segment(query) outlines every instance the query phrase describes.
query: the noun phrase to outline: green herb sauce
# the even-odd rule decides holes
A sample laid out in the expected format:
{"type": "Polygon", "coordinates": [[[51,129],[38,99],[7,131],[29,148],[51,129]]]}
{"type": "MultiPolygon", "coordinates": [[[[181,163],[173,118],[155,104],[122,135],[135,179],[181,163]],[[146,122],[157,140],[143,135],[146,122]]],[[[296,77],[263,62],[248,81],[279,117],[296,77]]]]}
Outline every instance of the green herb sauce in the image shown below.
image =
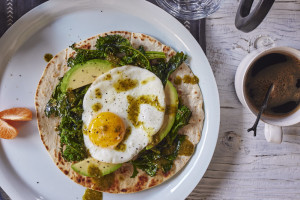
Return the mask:
{"type": "Polygon", "coordinates": [[[113,173],[109,173],[111,174],[108,174],[99,178],[96,177],[92,178],[93,183],[102,190],[106,190],[111,187],[114,183],[115,178],[115,174],[113,173]]]}
{"type": "Polygon", "coordinates": [[[197,76],[193,76],[185,75],[184,76],[182,79],[180,76],[176,76],[174,80],[174,82],[176,85],[180,85],[183,81],[183,83],[192,84],[198,84],[199,82],[199,80],[197,76]]]}
{"type": "Polygon", "coordinates": [[[102,98],[102,94],[99,88],[98,88],[95,90],[95,94],[96,98],[102,98]]]}
{"type": "Polygon", "coordinates": [[[89,175],[92,177],[96,177],[100,178],[102,176],[101,172],[97,166],[93,164],[89,164],[88,169],[88,171],[87,169],[89,175]]]}
{"type": "Polygon", "coordinates": [[[126,149],[126,144],[123,143],[127,140],[131,133],[131,128],[129,125],[126,129],[125,134],[122,141],[115,147],[115,150],[124,152],[126,149]]]}
{"type": "Polygon", "coordinates": [[[176,76],[174,80],[174,82],[176,85],[180,85],[182,82],[182,78],[180,76],[176,76]]]}
{"type": "Polygon", "coordinates": [[[98,112],[102,107],[102,104],[100,103],[96,103],[92,105],[92,109],[94,112],[98,112]]]}
{"type": "Polygon", "coordinates": [[[113,86],[118,93],[121,92],[127,91],[132,89],[138,86],[138,82],[137,80],[127,79],[119,79],[113,86]]]}
{"type": "Polygon", "coordinates": [[[49,53],[46,53],[44,56],[44,60],[47,62],[49,62],[53,57],[53,55],[49,53]]]}
{"type": "Polygon", "coordinates": [[[167,105],[166,108],[165,114],[168,115],[172,115],[176,114],[177,108],[176,106],[172,105],[167,105]]]}
{"type": "Polygon", "coordinates": [[[103,198],[103,193],[101,192],[90,189],[86,189],[84,194],[82,198],[82,200],[102,200],[103,198]]]}
{"type": "Polygon", "coordinates": [[[146,84],[151,81],[155,80],[155,78],[153,75],[152,77],[148,77],[148,78],[142,81],[141,80],[141,84],[145,85],[146,84]]]}
{"type": "Polygon", "coordinates": [[[199,82],[199,80],[197,76],[192,76],[186,75],[183,77],[183,81],[184,83],[193,84],[198,84],[199,82]]]}
{"type": "Polygon", "coordinates": [[[111,74],[107,74],[104,79],[105,80],[111,80],[112,78],[111,74]]]}
{"type": "Polygon", "coordinates": [[[127,98],[129,105],[127,110],[128,116],[128,118],[132,123],[135,127],[142,125],[142,122],[137,120],[140,112],[140,105],[143,104],[148,104],[154,107],[159,111],[163,112],[164,110],[164,109],[160,104],[158,100],[158,97],[154,95],[142,95],[136,98],[130,95],[128,95],[127,98]]]}
{"type": "Polygon", "coordinates": [[[194,146],[192,142],[191,142],[187,139],[185,139],[181,145],[180,149],[179,150],[178,155],[191,156],[194,152],[194,146]]]}
{"type": "Polygon", "coordinates": [[[150,127],[146,127],[143,123],[142,127],[143,129],[147,134],[149,141],[153,140],[152,139],[152,135],[154,134],[154,128],[150,127]]]}
{"type": "Polygon", "coordinates": [[[126,148],[127,148],[126,144],[125,144],[122,142],[118,144],[114,149],[118,151],[125,152],[126,148]]]}

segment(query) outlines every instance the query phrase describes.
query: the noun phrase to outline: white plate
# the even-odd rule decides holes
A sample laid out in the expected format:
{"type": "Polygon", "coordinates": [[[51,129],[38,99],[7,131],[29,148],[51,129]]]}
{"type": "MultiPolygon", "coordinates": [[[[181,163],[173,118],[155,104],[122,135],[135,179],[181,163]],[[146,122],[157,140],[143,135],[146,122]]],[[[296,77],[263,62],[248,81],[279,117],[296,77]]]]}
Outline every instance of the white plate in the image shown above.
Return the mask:
{"type": "MultiPolygon", "coordinates": [[[[0,110],[12,107],[21,106],[29,107],[34,113],[34,98],[36,87],[46,64],[43,58],[45,53],[55,54],[75,42],[106,31],[115,30],[123,30],[146,33],[179,51],[183,51],[191,57],[191,67],[195,74],[199,77],[205,105],[205,122],[202,137],[191,160],[181,172],[170,180],[155,188],[133,194],[120,195],[112,194],[104,194],[104,200],[115,199],[184,199],[190,194],[202,177],[208,166],[214,151],[218,135],[220,114],[218,93],[213,73],[205,55],[197,42],[187,30],[175,19],[161,9],[148,2],[139,0],[79,0],[71,1],[61,0],[59,1],[49,1],[32,10],[16,22],[3,36],[0,41],[0,110]]],[[[0,140],[0,185],[13,200],[36,199],[61,199],[68,200],[81,199],[85,188],[73,182],[61,172],[52,161],[41,141],[38,133],[36,117],[29,123],[17,123],[20,133],[17,138],[10,140],[0,140]]]]}

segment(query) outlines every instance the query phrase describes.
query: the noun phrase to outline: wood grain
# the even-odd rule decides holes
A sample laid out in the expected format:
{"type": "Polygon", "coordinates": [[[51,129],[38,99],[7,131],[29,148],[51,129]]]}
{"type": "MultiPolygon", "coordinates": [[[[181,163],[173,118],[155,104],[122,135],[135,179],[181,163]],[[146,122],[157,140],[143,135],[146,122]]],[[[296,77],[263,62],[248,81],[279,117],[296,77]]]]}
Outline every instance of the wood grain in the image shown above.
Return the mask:
{"type": "MultiPolygon", "coordinates": [[[[193,192],[189,195],[188,200],[203,199],[300,199],[300,132],[300,125],[284,128],[284,136],[282,145],[270,144],[265,141],[263,133],[263,123],[259,124],[258,134],[255,138],[245,130],[253,124],[255,119],[239,102],[235,93],[234,86],[234,77],[237,66],[245,56],[254,50],[254,43],[257,38],[263,36],[267,36],[273,39],[278,46],[288,46],[300,49],[300,0],[276,0],[270,12],[267,17],[257,29],[249,33],[244,33],[236,29],[234,25],[235,14],[238,6],[239,0],[224,0],[220,10],[206,20],[207,55],[212,67],[219,88],[221,107],[221,122],[219,136],[214,156],[208,169],[203,178],[193,192]]],[[[14,21],[26,11],[25,7],[32,7],[45,0],[32,0],[32,4],[26,1],[17,1],[19,5],[14,8],[14,12],[19,14],[14,16],[14,21]]],[[[0,9],[0,18],[6,18],[6,9],[2,6],[0,9]]],[[[0,32],[0,36],[5,31],[0,32]]]]}
{"type": "Polygon", "coordinates": [[[256,39],[262,36],[267,36],[274,40],[277,46],[289,46],[300,50],[300,1],[294,0],[284,0],[276,1],[266,18],[260,26],[250,33],[244,33],[236,29],[234,25],[235,15],[239,1],[235,0],[228,0],[223,2],[221,9],[206,20],[207,52],[208,61],[209,60],[216,78],[220,96],[221,108],[221,122],[220,126],[219,137],[213,158],[206,173],[193,192],[189,195],[188,200],[203,199],[300,199],[300,125],[284,128],[284,134],[283,143],[279,145],[267,143],[264,137],[263,131],[264,127],[263,123],[259,123],[257,137],[253,137],[253,133],[248,133],[247,128],[251,127],[256,118],[244,108],[238,100],[234,88],[234,78],[237,67],[243,58],[248,54],[254,50],[254,43],[256,39]]]}

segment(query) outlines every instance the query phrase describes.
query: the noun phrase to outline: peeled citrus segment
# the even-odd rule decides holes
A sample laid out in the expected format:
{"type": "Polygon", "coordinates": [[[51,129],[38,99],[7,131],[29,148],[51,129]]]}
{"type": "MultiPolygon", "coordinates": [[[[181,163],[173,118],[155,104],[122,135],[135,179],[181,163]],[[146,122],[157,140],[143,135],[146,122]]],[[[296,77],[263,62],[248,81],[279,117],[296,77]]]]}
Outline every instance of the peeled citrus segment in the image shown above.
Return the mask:
{"type": "Polygon", "coordinates": [[[18,134],[18,130],[3,120],[0,119],[0,138],[7,139],[11,139],[15,138],[18,134]]]}
{"type": "Polygon", "coordinates": [[[5,120],[22,121],[28,121],[32,120],[32,113],[30,109],[26,108],[18,107],[20,108],[13,108],[1,111],[0,114],[0,118],[5,120]]]}

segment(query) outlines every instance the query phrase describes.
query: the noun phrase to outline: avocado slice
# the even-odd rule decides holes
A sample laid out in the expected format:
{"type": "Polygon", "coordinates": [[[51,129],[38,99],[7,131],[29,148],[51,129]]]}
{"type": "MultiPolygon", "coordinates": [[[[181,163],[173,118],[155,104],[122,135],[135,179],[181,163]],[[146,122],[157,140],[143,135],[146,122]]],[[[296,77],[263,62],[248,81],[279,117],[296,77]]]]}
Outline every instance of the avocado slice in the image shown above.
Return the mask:
{"type": "Polygon", "coordinates": [[[84,176],[93,177],[101,177],[105,175],[109,174],[115,171],[121,167],[123,165],[121,164],[113,164],[101,162],[93,158],[88,158],[86,159],[71,165],[71,168],[76,172],[84,176]]]}
{"type": "Polygon", "coordinates": [[[73,90],[74,89],[78,88],[91,83],[99,76],[103,74],[113,68],[112,64],[106,60],[97,59],[93,59],[88,61],[84,63],[78,64],[73,67],[68,71],[66,73],[63,78],[61,85],[61,92],[65,92],[69,89],[73,90]]]}
{"type": "Polygon", "coordinates": [[[178,94],[176,89],[171,82],[167,80],[164,91],[165,91],[166,105],[166,110],[163,124],[159,131],[153,136],[153,140],[146,148],[147,150],[150,149],[156,145],[161,141],[164,139],[171,129],[174,123],[179,101],[178,100],[178,94]]]}

